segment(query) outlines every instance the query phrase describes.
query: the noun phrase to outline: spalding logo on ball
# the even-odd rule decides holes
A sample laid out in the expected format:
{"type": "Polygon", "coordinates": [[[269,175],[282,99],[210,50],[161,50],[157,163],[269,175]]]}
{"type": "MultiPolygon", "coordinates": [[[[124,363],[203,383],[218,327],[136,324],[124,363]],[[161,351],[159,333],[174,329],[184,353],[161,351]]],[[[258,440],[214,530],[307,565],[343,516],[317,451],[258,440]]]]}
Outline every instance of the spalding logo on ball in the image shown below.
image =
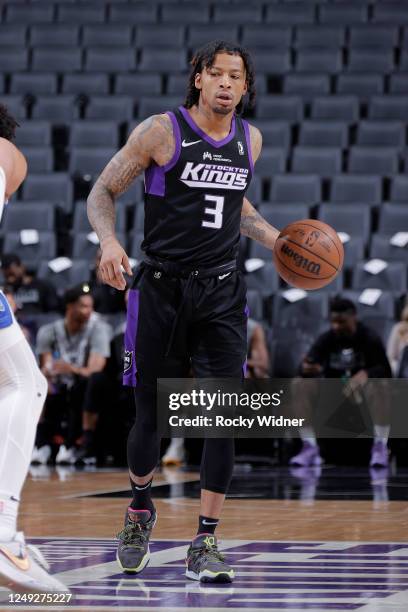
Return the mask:
{"type": "Polygon", "coordinates": [[[307,219],[294,222],[288,225],[281,231],[277,240],[273,254],[276,268],[280,276],[289,284],[296,287],[309,290],[324,287],[334,279],[343,266],[344,256],[344,249],[339,237],[335,230],[328,225],[318,220],[307,219]]]}

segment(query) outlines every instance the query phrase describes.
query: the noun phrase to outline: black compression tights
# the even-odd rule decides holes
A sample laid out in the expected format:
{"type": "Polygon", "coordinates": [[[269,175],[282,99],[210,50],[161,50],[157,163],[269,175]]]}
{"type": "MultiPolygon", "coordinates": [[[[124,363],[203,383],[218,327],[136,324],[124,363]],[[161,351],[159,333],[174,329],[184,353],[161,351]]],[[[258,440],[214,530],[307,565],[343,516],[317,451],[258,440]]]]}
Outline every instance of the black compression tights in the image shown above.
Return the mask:
{"type": "MultiPolygon", "coordinates": [[[[140,385],[135,389],[136,415],[135,422],[129,434],[127,447],[128,467],[135,476],[143,477],[153,471],[159,461],[160,447],[160,441],[157,430],[156,409],[156,395],[154,391],[140,385]]],[[[231,479],[234,462],[234,439],[214,439],[205,439],[203,451],[200,474],[201,480],[201,488],[223,494],[227,492],[231,479]]]]}

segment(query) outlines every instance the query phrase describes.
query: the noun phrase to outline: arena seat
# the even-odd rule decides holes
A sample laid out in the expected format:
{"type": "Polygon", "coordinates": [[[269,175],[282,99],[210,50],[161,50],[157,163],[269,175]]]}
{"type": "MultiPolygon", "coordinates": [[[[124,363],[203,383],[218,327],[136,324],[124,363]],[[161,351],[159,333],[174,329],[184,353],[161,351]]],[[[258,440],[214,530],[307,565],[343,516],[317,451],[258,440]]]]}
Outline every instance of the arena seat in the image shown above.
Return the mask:
{"type": "Polygon", "coordinates": [[[388,147],[373,148],[368,146],[355,146],[350,148],[348,163],[348,168],[349,172],[360,173],[366,174],[369,172],[384,176],[388,176],[397,173],[399,164],[398,155],[396,149],[388,147]]]}
{"type": "Polygon", "coordinates": [[[19,128],[16,132],[16,137],[15,142],[17,146],[47,146],[51,144],[51,125],[49,121],[43,120],[28,120],[22,122],[19,128]]]}
{"type": "Polygon", "coordinates": [[[44,3],[26,4],[11,3],[7,5],[5,18],[8,23],[21,23],[25,24],[36,23],[51,23],[54,19],[54,12],[55,14],[54,6],[49,4],[44,3]]]}
{"type": "Polygon", "coordinates": [[[391,236],[400,231],[406,231],[407,227],[407,208],[398,204],[385,203],[380,208],[380,212],[378,232],[382,234],[391,236]]]}
{"type": "Polygon", "coordinates": [[[280,3],[266,6],[266,23],[279,24],[295,25],[302,24],[312,24],[315,20],[315,7],[313,3],[295,1],[288,3],[280,3]]]}
{"type": "Polygon", "coordinates": [[[264,146],[276,146],[281,148],[288,149],[291,143],[291,132],[290,123],[283,121],[265,120],[251,119],[251,124],[258,128],[261,132],[264,146]]]}
{"type": "Polygon", "coordinates": [[[216,39],[235,40],[239,40],[238,29],[238,25],[228,22],[224,24],[220,23],[202,24],[197,24],[187,25],[187,42],[189,47],[194,49],[194,50],[207,43],[211,38],[216,39]]]}
{"type": "Polygon", "coordinates": [[[99,175],[104,168],[117,151],[115,147],[106,148],[98,147],[97,148],[87,147],[71,147],[70,151],[69,170],[71,174],[76,174],[81,176],[92,175],[99,175]]]}
{"type": "Polygon", "coordinates": [[[92,72],[106,72],[115,73],[119,71],[133,71],[136,66],[136,53],[133,47],[108,47],[103,46],[99,47],[86,49],[85,56],[84,70],[92,72]]]}
{"type": "Polygon", "coordinates": [[[286,203],[284,204],[276,204],[272,205],[268,204],[261,204],[258,210],[261,215],[270,223],[282,230],[288,224],[298,220],[308,218],[310,215],[310,208],[304,204],[292,204],[286,203]]]}
{"type": "Polygon", "coordinates": [[[333,49],[327,48],[323,53],[321,49],[301,49],[297,51],[295,67],[298,72],[320,72],[328,74],[334,74],[340,72],[342,68],[342,57],[340,51],[337,49],[333,49]]]}
{"type": "Polygon", "coordinates": [[[32,47],[51,45],[56,46],[75,47],[79,41],[79,26],[76,24],[54,23],[50,24],[34,24],[30,26],[29,42],[32,47]]]}
{"type": "Polygon", "coordinates": [[[319,207],[318,215],[318,219],[336,228],[337,232],[344,232],[351,236],[362,237],[367,244],[369,238],[371,227],[371,212],[369,207],[357,207],[345,206],[337,204],[324,204],[319,207]]]}
{"type": "Polygon", "coordinates": [[[339,48],[345,46],[345,28],[341,26],[311,25],[302,25],[296,27],[295,43],[294,44],[295,48],[300,49],[322,48],[326,49],[331,48],[339,48]]]}
{"type": "Polygon", "coordinates": [[[84,120],[71,122],[69,136],[69,142],[72,147],[91,147],[95,146],[102,147],[113,147],[117,148],[119,144],[119,134],[117,122],[113,121],[84,120]]]}
{"type": "Polygon", "coordinates": [[[37,244],[23,245],[21,242],[20,232],[7,232],[4,238],[3,251],[6,253],[17,253],[28,270],[36,270],[42,260],[55,258],[57,252],[56,247],[56,236],[54,232],[39,231],[39,241],[37,244]]]}
{"type": "Polygon", "coordinates": [[[0,47],[2,48],[9,45],[14,46],[24,47],[26,40],[27,33],[28,27],[24,24],[12,24],[4,22],[0,24],[0,47]]]}
{"type": "Polygon", "coordinates": [[[408,74],[391,74],[389,82],[389,90],[390,94],[403,94],[408,95],[408,74]]]}
{"type": "MultiPolygon", "coordinates": [[[[85,259],[89,261],[94,261],[99,244],[95,244],[89,240],[88,236],[90,232],[77,233],[73,236],[72,255],[73,259],[85,259]]],[[[126,248],[126,236],[122,233],[118,232],[117,237],[118,241],[126,248]]]]}
{"type": "Polygon", "coordinates": [[[405,23],[408,23],[408,16],[406,2],[398,2],[392,1],[390,2],[380,2],[374,5],[373,20],[374,23],[381,23],[394,24],[398,26],[405,23]]]}
{"type": "Polygon", "coordinates": [[[166,24],[145,25],[136,27],[135,42],[137,47],[141,49],[159,46],[169,48],[177,48],[181,49],[184,47],[185,29],[182,25],[170,25],[166,24]]]}
{"type": "Polygon", "coordinates": [[[373,95],[382,94],[384,90],[384,79],[383,75],[377,74],[368,74],[361,73],[357,74],[339,74],[336,79],[336,93],[343,95],[350,95],[357,96],[360,98],[368,98],[373,95]]]}
{"type": "Polygon", "coordinates": [[[82,73],[69,73],[64,75],[63,74],[62,85],[62,93],[67,94],[76,94],[85,96],[107,94],[109,93],[109,78],[108,74],[102,73],[90,73],[86,74],[82,73]]]}
{"type": "Polygon", "coordinates": [[[371,238],[370,255],[371,258],[377,258],[389,261],[399,261],[408,264],[408,248],[404,247],[393,246],[390,242],[390,236],[374,233],[371,238]]]}
{"type": "Polygon", "coordinates": [[[54,168],[54,149],[49,146],[22,146],[21,149],[26,158],[30,172],[34,173],[51,172],[54,168]]]}
{"type": "Polygon", "coordinates": [[[82,49],[73,47],[46,47],[37,47],[33,49],[32,54],[31,68],[33,71],[54,72],[72,72],[81,70],[82,66],[82,49]]]}
{"type": "MultiPolygon", "coordinates": [[[[258,290],[254,289],[247,289],[247,304],[249,311],[249,316],[257,321],[262,321],[263,317],[263,301],[262,296],[258,290]]],[[[245,277],[248,279],[248,276],[245,277]]]]}
{"type": "Polygon", "coordinates": [[[397,294],[401,294],[407,291],[407,268],[405,263],[397,261],[388,262],[388,267],[378,274],[371,274],[364,270],[364,262],[358,262],[353,271],[351,288],[355,289],[376,288],[386,291],[391,291],[397,294]]]}
{"type": "Polygon", "coordinates": [[[369,119],[389,120],[400,120],[406,122],[408,121],[408,96],[400,95],[385,95],[383,96],[373,96],[369,103],[368,116],[369,119]]]}
{"type": "Polygon", "coordinates": [[[358,126],[356,144],[358,145],[374,147],[389,147],[400,148],[404,147],[406,142],[405,133],[405,127],[403,122],[395,122],[389,121],[385,122],[381,121],[361,121],[358,126]]]}
{"type": "Polygon", "coordinates": [[[234,10],[231,10],[231,7],[227,5],[215,4],[213,19],[214,23],[245,24],[258,23],[262,23],[262,6],[239,4],[234,6],[234,10]]]}
{"type": "Polygon", "coordinates": [[[361,72],[390,73],[395,69],[394,62],[394,57],[392,49],[387,50],[383,48],[378,50],[364,49],[351,49],[349,52],[347,68],[349,72],[361,72]]]}
{"type": "Polygon", "coordinates": [[[143,258],[143,253],[141,249],[141,245],[143,240],[143,231],[139,231],[131,233],[129,237],[130,241],[129,256],[139,261],[143,258]]]}
{"type": "Polygon", "coordinates": [[[379,48],[390,49],[398,45],[399,33],[397,26],[387,25],[375,25],[370,23],[365,25],[354,25],[349,28],[349,44],[351,48],[361,48],[377,49],[379,48]]]}
{"type": "Polygon", "coordinates": [[[322,197],[321,190],[321,184],[320,177],[316,175],[305,176],[307,175],[285,174],[287,175],[278,175],[273,178],[270,197],[273,202],[303,202],[306,204],[315,204],[320,202],[322,197]]]}
{"type": "Polygon", "coordinates": [[[291,58],[289,50],[283,49],[275,49],[272,54],[270,50],[255,48],[251,53],[255,68],[256,71],[262,73],[270,75],[277,75],[284,74],[290,71],[291,67],[291,58]]]}
{"type": "Polygon", "coordinates": [[[289,121],[295,123],[299,122],[303,119],[304,113],[303,102],[301,96],[278,96],[263,95],[259,96],[256,108],[256,118],[268,118],[272,117],[276,120],[280,120],[289,121]]]}
{"type": "Polygon", "coordinates": [[[36,119],[47,119],[57,123],[68,123],[79,117],[79,109],[75,97],[67,94],[68,95],[50,96],[38,96],[32,110],[32,117],[36,119]]]}
{"type": "Polygon", "coordinates": [[[1,54],[3,66],[7,71],[8,73],[13,74],[19,71],[26,71],[28,68],[28,50],[24,48],[9,45],[1,48],[1,54]]]}
{"type": "Polygon", "coordinates": [[[32,175],[28,175],[22,186],[22,200],[38,200],[51,201],[68,209],[72,206],[73,188],[71,179],[69,175],[62,172],[51,173],[32,175]]]}
{"type": "Polygon", "coordinates": [[[54,73],[41,73],[39,74],[27,72],[28,73],[18,73],[11,75],[10,84],[10,93],[12,94],[49,95],[57,93],[57,75],[54,73]]]}
{"type": "Polygon", "coordinates": [[[269,24],[254,24],[248,23],[242,26],[242,32],[241,43],[246,47],[253,49],[259,48],[282,49],[288,49],[291,45],[292,31],[290,27],[281,25],[277,26],[273,26],[269,24]]]}
{"type": "Polygon", "coordinates": [[[66,2],[64,3],[58,3],[57,18],[60,23],[72,23],[76,24],[81,23],[103,23],[106,18],[106,7],[104,3],[99,2],[95,3],[83,1],[79,4],[66,2]]]}
{"type": "MultiPolygon", "coordinates": [[[[161,94],[162,88],[162,80],[159,74],[140,73],[142,74],[134,73],[129,73],[119,74],[121,73],[114,75],[114,93],[122,95],[131,95],[135,96],[156,95],[161,94]]],[[[184,81],[187,79],[184,75],[184,81]]]]}
{"type": "Polygon", "coordinates": [[[292,170],[297,173],[317,174],[323,176],[329,176],[340,173],[342,169],[342,152],[340,148],[332,147],[310,147],[298,146],[293,149],[292,166],[292,170]]]}
{"type": "Polygon", "coordinates": [[[86,119],[92,119],[116,121],[127,121],[133,118],[134,108],[134,99],[130,96],[122,96],[116,95],[114,96],[93,96],[90,100],[85,112],[86,119]]]}
{"type": "Polygon", "coordinates": [[[185,50],[173,49],[164,49],[166,48],[156,49],[148,48],[142,50],[141,59],[138,65],[138,70],[145,72],[154,72],[167,73],[185,71],[187,68],[186,54],[185,50]]]}
{"type": "MultiPolygon", "coordinates": [[[[161,8],[161,21],[166,24],[172,23],[190,25],[188,24],[201,23],[208,23],[210,19],[210,12],[208,4],[204,3],[171,3],[167,4],[163,4],[161,8]]],[[[232,11],[228,8],[228,17],[225,21],[230,22],[234,22],[234,15],[239,12],[240,8],[239,5],[232,11]]],[[[215,5],[214,10],[213,20],[215,23],[219,22],[217,10],[222,8],[221,6],[215,5]]],[[[254,12],[257,12],[257,7],[255,7],[254,12]]]]}
{"type": "Polygon", "coordinates": [[[156,23],[158,14],[158,9],[157,4],[153,3],[111,3],[109,10],[109,22],[118,22],[122,24],[141,24],[156,23]]]}
{"type": "Polygon", "coordinates": [[[54,287],[59,295],[63,295],[63,294],[67,287],[71,287],[89,281],[90,275],[90,264],[89,260],[84,259],[72,260],[72,266],[64,271],[57,273],[53,272],[49,266],[47,261],[41,261],[37,274],[38,278],[49,281],[54,287]]]}
{"type": "Polygon", "coordinates": [[[284,173],[286,169],[287,159],[286,150],[278,147],[273,147],[265,146],[263,149],[262,154],[256,163],[256,173],[261,177],[265,177],[267,178],[274,174],[284,173]]]}
{"type": "Polygon", "coordinates": [[[305,121],[300,125],[299,144],[305,146],[339,147],[344,148],[348,145],[348,122],[332,121],[305,121]]]}
{"type": "Polygon", "coordinates": [[[339,24],[355,24],[368,22],[368,7],[355,1],[345,1],[340,3],[323,5],[318,5],[319,21],[324,24],[328,23],[339,24]]]}
{"type": "Polygon", "coordinates": [[[54,207],[50,206],[46,203],[39,203],[31,204],[26,203],[14,206],[9,206],[6,211],[4,217],[4,221],[2,225],[2,232],[5,234],[9,232],[16,232],[25,229],[35,229],[39,231],[46,231],[51,232],[55,231],[56,226],[55,219],[55,211],[54,207]]]}
{"type": "Polygon", "coordinates": [[[269,249],[269,254],[265,264],[263,266],[252,272],[247,273],[245,277],[248,289],[257,291],[261,295],[270,295],[279,289],[280,282],[280,278],[271,259],[271,252],[269,249]]]}
{"type": "MultiPolygon", "coordinates": [[[[73,209],[73,217],[72,234],[89,232],[93,231],[88,218],[87,211],[86,201],[75,201],[73,209]]],[[[116,207],[116,217],[115,226],[118,231],[122,233],[126,231],[126,207],[119,204],[116,207]]]]}
{"type": "Polygon", "coordinates": [[[311,118],[314,119],[337,120],[341,120],[353,122],[358,120],[359,116],[359,103],[357,97],[353,96],[324,96],[315,98],[312,102],[311,113],[311,118]]]}
{"type": "Polygon", "coordinates": [[[361,294],[361,291],[353,290],[344,290],[342,293],[342,297],[349,299],[354,303],[357,309],[357,313],[359,317],[370,317],[372,316],[383,317],[391,319],[395,317],[395,298],[393,293],[388,291],[383,291],[374,305],[369,305],[359,302],[359,298],[361,294]]]}
{"type": "Polygon", "coordinates": [[[380,177],[375,175],[352,175],[343,174],[332,177],[330,191],[330,201],[336,203],[355,203],[380,204],[382,199],[382,181],[380,177]]]}
{"type": "Polygon", "coordinates": [[[330,78],[328,74],[323,74],[288,74],[284,77],[283,86],[283,93],[287,95],[299,95],[305,98],[316,96],[319,96],[330,93],[330,78]]]}
{"type": "Polygon", "coordinates": [[[393,176],[391,181],[390,196],[390,200],[394,203],[408,203],[408,177],[404,174],[393,176]]]}
{"type": "Polygon", "coordinates": [[[84,25],[82,28],[82,44],[87,47],[98,46],[104,47],[115,46],[129,46],[133,44],[133,26],[126,23],[121,24],[111,23],[104,23],[102,24],[98,24],[84,25]]]}

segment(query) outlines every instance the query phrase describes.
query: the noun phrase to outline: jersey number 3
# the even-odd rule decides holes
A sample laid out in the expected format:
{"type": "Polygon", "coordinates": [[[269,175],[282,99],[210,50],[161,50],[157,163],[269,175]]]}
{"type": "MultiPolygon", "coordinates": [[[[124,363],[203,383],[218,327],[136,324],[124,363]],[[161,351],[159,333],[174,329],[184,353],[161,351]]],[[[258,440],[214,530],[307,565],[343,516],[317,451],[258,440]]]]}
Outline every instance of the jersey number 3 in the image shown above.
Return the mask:
{"type": "Polygon", "coordinates": [[[222,227],[223,219],[224,197],[219,196],[205,195],[205,201],[215,203],[215,207],[206,207],[203,212],[207,215],[210,215],[214,218],[210,221],[202,221],[202,226],[208,228],[219,229],[222,227]]]}

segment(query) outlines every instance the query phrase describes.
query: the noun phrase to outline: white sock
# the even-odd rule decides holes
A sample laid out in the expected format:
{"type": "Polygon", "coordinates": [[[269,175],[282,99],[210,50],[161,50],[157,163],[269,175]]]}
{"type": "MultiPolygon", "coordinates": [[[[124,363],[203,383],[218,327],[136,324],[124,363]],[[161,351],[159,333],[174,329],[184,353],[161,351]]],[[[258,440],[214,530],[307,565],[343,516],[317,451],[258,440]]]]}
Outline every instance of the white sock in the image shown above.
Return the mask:
{"type": "Polygon", "coordinates": [[[379,440],[385,444],[387,444],[389,436],[390,429],[390,425],[380,425],[374,424],[375,441],[379,440]]]}
{"type": "Polygon", "coordinates": [[[17,530],[17,517],[19,505],[19,499],[11,498],[9,494],[0,492],[0,542],[5,542],[12,540],[17,530]]]}
{"type": "Polygon", "coordinates": [[[0,223],[1,221],[5,203],[6,185],[6,178],[5,173],[2,167],[0,165],[0,223]]]}
{"type": "Polygon", "coordinates": [[[36,429],[47,391],[47,382],[38,367],[33,353],[17,324],[14,320],[12,325],[0,330],[0,506],[0,535],[13,537],[16,527],[16,519],[19,502],[11,499],[19,500],[31,459],[36,429]]]}
{"type": "Polygon", "coordinates": [[[317,446],[317,442],[314,430],[309,426],[305,426],[307,427],[302,427],[299,431],[300,436],[303,442],[307,442],[313,446],[317,446]]]}

